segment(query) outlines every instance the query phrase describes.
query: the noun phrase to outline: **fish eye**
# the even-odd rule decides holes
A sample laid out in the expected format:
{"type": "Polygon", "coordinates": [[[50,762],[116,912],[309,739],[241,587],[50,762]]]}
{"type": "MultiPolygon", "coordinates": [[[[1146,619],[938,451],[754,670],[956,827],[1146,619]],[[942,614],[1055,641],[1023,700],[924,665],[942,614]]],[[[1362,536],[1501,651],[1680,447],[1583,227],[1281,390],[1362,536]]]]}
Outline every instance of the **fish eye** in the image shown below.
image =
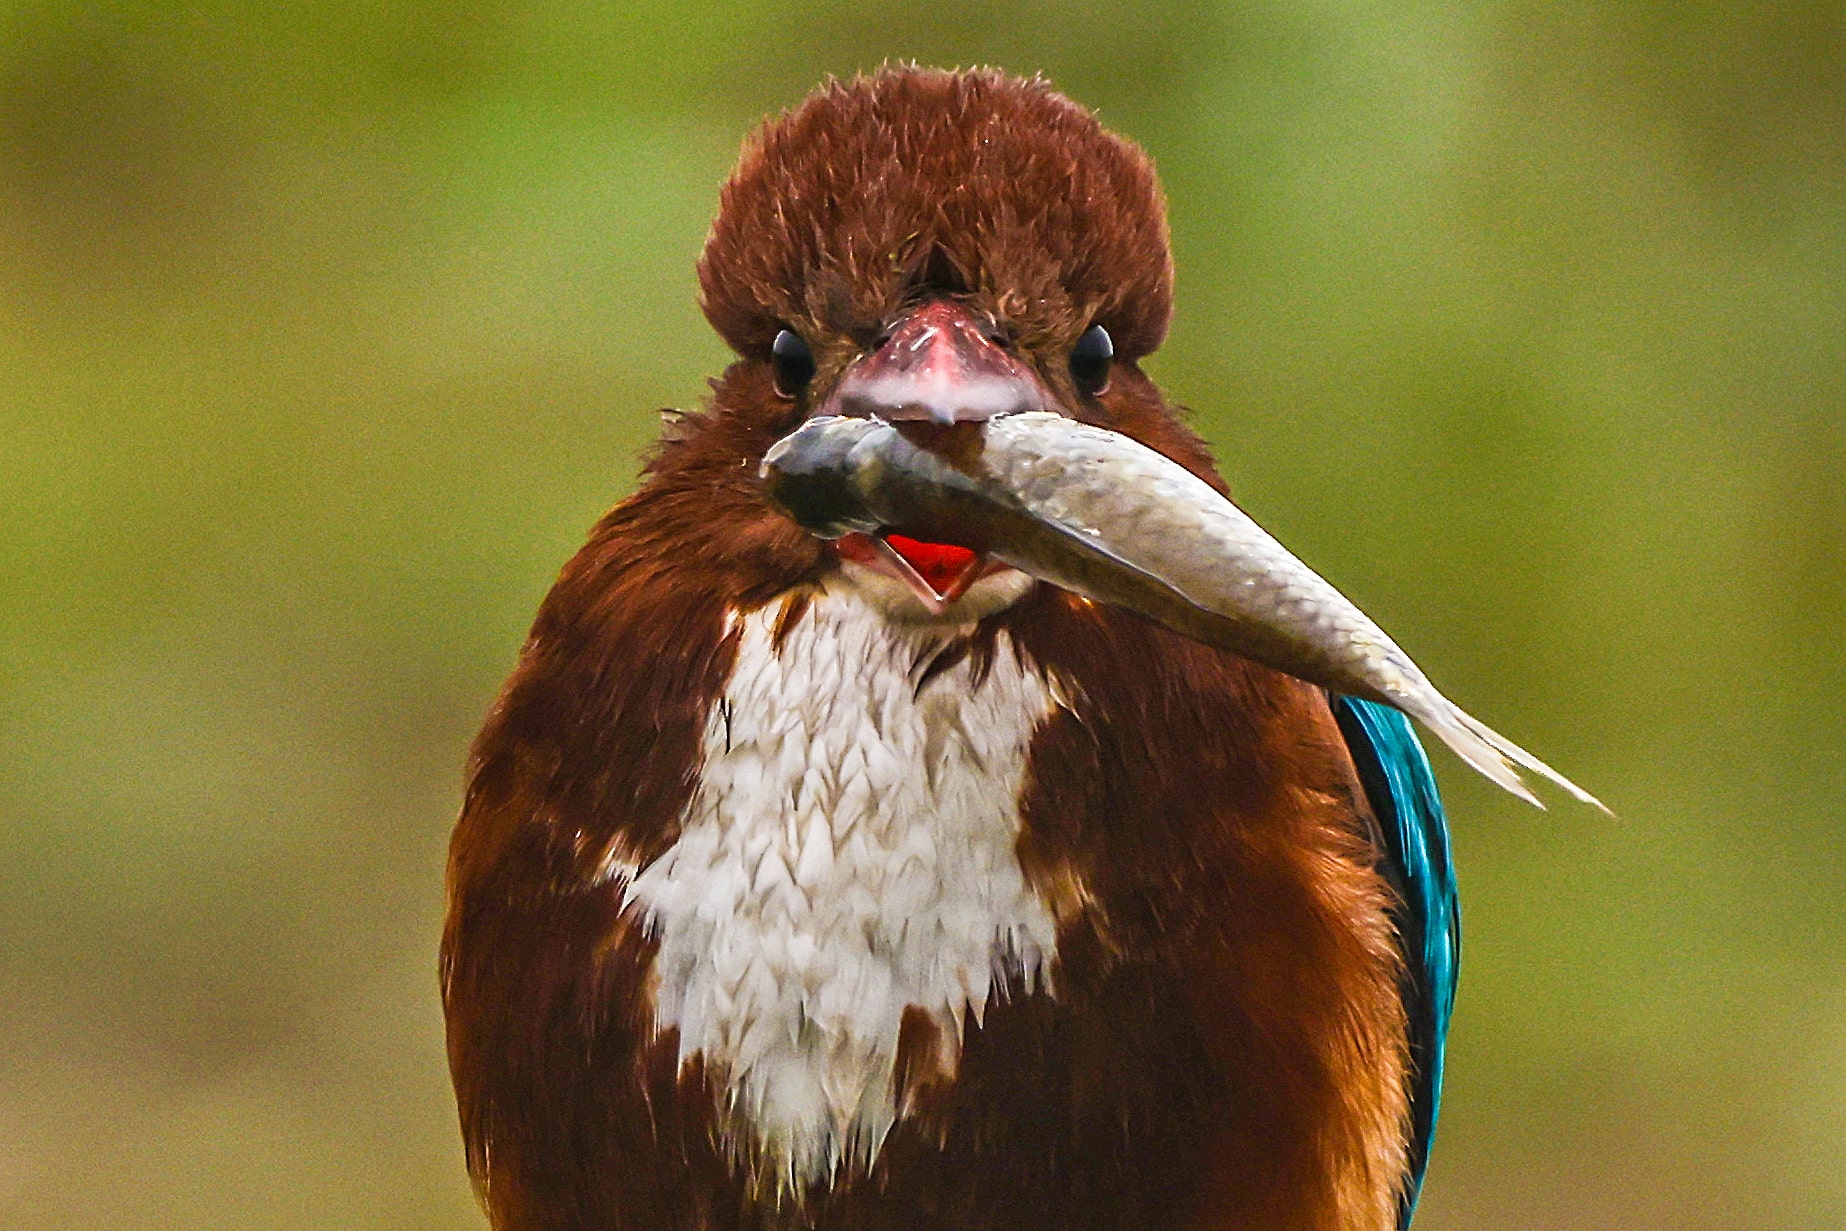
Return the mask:
{"type": "Polygon", "coordinates": [[[806,387],[815,374],[815,361],[810,347],[799,335],[790,329],[784,328],[779,331],[772,342],[771,353],[775,390],[782,397],[792,399],[798,396],[806,387]]]}
{"type": "Polygon", "coordinates": [[[1069,365],[1073,379],[1080,393],[1090,397],[1098,396],[1107,390],[1114,351],[1111,336],[1101,324],[1093,324],[1079,337],[1070,354],[1069,365]]]}

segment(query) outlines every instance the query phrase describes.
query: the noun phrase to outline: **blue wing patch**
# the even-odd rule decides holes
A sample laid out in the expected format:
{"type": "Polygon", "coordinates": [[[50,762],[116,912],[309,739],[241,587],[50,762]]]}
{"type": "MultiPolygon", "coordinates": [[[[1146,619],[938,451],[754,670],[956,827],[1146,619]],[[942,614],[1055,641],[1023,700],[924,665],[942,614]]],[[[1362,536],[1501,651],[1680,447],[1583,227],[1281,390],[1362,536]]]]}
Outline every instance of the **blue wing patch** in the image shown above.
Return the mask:
{"type": "Polygon", "coordinates": [[[1402,900],[1397,920],[1406,958],[1405,1005],[1409,1022],[1413,1077],[1408,1180],[1400,1207],[1399,1230],[1410,1226],[1435,1130],[1442,1082],[1444,1045],[1454,999],[1459,957],[1459,909],[1445,816],[1430,764],[1407,718],[1393,708],[1335,694],[1332,707],[1379,826],[1381,866],[1402,900]]]}

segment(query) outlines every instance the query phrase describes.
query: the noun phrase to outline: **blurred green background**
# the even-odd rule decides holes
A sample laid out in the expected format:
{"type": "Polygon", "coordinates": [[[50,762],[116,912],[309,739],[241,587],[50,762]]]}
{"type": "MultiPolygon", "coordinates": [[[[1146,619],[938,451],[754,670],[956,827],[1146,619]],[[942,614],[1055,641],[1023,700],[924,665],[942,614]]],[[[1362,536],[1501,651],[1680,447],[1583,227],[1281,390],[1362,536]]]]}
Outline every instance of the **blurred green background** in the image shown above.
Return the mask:
{"type": "Polygon", "coordinates": [[[1846,1228],[1846,570],[1846,8],[1837,3],[1140,3],[627,5],[352,0],[279,6],[141,3],[0,6],[0,1140],[0,1226],[25,1229],[477,1228],[447,1090],[434,971],[444,850],[467,744],[550,578],[598,513],[628,490],[659,407],[695,404],[726,358],[696,310],[693,264],[739,138],[821,79],[895,57],[1042,72],[1152,150],[1166,176],[1180,275],[1174,335],[1149,367],[1212,438],[1243,504],[1395,632],[1455,697],[1595,790],[1622,815],[1526,810],[1437,753],[1454,814],[1469,936],[1448,1096],[1420,1231],[1846,1228]]]}

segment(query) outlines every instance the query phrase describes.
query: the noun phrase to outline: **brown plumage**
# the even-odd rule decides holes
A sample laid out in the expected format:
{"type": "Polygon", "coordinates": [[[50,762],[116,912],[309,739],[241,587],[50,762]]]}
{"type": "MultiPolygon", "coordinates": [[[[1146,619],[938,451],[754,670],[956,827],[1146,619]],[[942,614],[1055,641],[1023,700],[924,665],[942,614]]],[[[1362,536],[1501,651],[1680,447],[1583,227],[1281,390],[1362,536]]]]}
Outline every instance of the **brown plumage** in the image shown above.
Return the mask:
{"type": "Polygon", "coordinates": [[[728,186],[699,270],[707,317],[738,353],[706,409],[681,420],[650,462],[641,489],[601,520],[545,601],[518,664],[476,744],[452,852],[442,969],[450,1055],[471,1172],[500,1231],[1034,1228],[1382,1231],[1393,1225],[1405,1163],[1406,1062],[1399,954],[1353,768],[1321,691],[1045,585],[930,626],[907,684],[921,705],[951,682],[977,693],[1014,660],[1056,698],[1030,735],[1012,850],[1028,890],[1056,924],[1055,954],[1039,979],[1012,967],[964,1020],[908,1006],[890,1063],[894,1122],[877,1140],[816,1173],[791,1176],[721,1058],[683,1050],[663,1004],[662,921],[649,916],[632,882],[677,847],[701,801],[713,748],[730,749],[729,693],[756,612],[773,621],[774,654],[796,654],[848,564],[764,503],[757,463],[919,304],[948,301],[1036,374],[1066,412],[1133,436],[1221,486],[1204,448],[1135,365],[1164,335],[1172,297],[1164,209],[1149,160],[1042,82],[897,68],[823,89],[752,138],[728,186]],[[1076,388],[1065,356],[1095,323],[1114,339],[1115,365],[1100,396],[1076,388]],[[811,346],[816,371],[801,389],[778,391],[771,342],[786,328],[811,346]]]}

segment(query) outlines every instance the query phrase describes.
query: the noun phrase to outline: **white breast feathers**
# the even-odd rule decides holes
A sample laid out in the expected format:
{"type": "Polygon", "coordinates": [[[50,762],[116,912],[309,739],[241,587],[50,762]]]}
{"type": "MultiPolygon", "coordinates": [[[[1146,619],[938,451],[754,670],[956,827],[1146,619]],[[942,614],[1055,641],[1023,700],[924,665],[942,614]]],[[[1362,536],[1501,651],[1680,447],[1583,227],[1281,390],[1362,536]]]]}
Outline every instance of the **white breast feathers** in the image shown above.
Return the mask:
{"type": "Polygon", "coordinates": [[[697,1052],[728,1077],[732,1129],[750,1135],[753,1155],[792,1186],[827,1176],[842,1164],[868,1166],[896,1117],[893,1067],[905,1007],[920,1006],[958,1048],[965,1014],[979,1020],[991,993],[1037,985],[1055,952],[1053,916],[1025,881],[1016,856],[1020,798],[1032,734],[1054,707],[1051,688],[1002,635],[983,678],[967,657],[918,690],[919,664],[965,629],[893,622],[844,587],[820,594],[775,648],[775,605],[740,618],[737,666],[704,731],[702,773],[676,845],[634,878],[628,893],[657,938],[656,1019],[659,1029],[678,1028],[681,1062],[697,1052]]]}

